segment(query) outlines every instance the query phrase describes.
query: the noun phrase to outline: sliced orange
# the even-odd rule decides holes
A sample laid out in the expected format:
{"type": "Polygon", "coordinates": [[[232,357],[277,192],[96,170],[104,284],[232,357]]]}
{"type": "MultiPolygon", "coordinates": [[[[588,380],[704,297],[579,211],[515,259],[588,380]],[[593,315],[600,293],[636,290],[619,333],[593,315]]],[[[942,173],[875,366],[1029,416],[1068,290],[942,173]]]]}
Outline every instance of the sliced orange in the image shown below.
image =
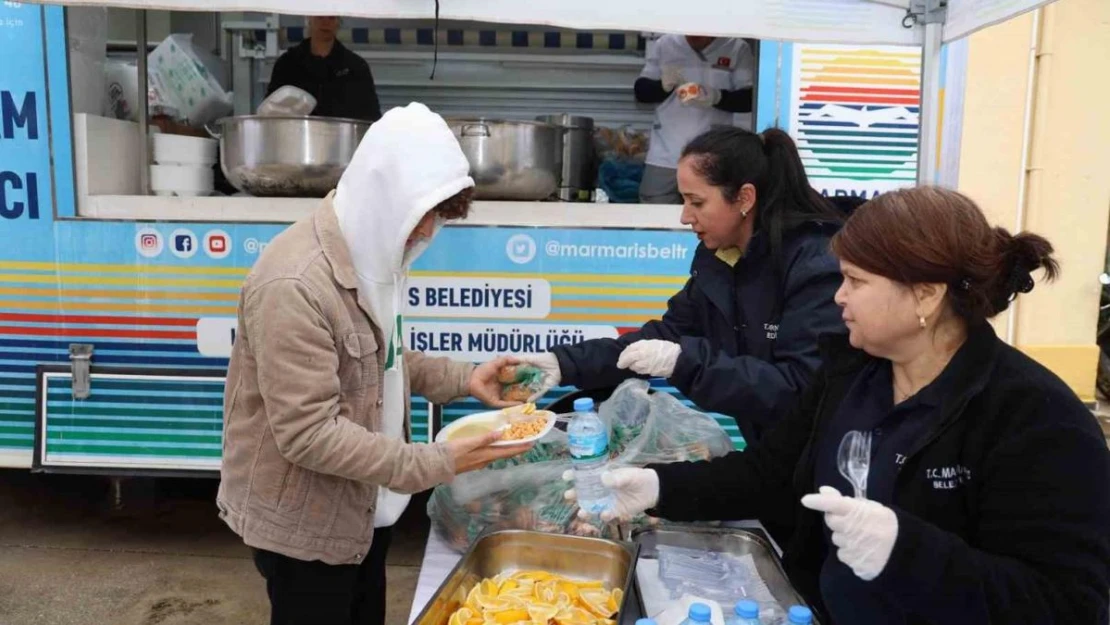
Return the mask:
{"type": "Polygon", "coordinates": [[[575,602],[568,594],[564,592],[560,592],[557,599],[555,603],[556,606],[560,611],[574,606],[575,602]]]}
{"type": "Polygon", "coordinates": [[[554,619],[558,625],[593,625],[596,620],[593,614],[584,609],[575,607],[564,610],[555,615],[554,619]]]}
{"type": "Polygon", "coordinates": [[[493,613],[513,609],[513,605],[510,600],[498,598],[489,598],[483,595],[478,595],[477,599],[481,610],[487,613],[493,613]]]}
{"type": "Polygon", "coordinates": [[[516,580],[525,579],[535,581],[545,581],[550,580],[553,576],[552,574],[545,571],[520,571],[513,574],[511,578],[516,580]]]}
{"type": "Polygon", "coordinates": [[[560,580],[557,584],[558,592],[565,593],[573,600],[577,600],[579,591],[579,587],[576,583],[566,580],[560,580]]]}
{"type": "Polygon", "coordinates": [[[612,610],[611,615],[618,612],[623,601],[624,595],[623,589],[616,588],[611,592],[608,607],[612,610]]]}
{"type": "Polygon", "coordinates": [[[499,586],[497,582],[491,579],[484,579],[479,585],[481,589],[480,593],[491,598],[497,597],[499,590],[499,586]]]}
{"type": "Polygon", "coordinates": [[[623,591],[616,589],[611,593],[602,589],[585,589],[580,591],[579,602],[588,610],[599,618],[608,618],[614,615],[619,609],[620,601],[623,597],[623,591]]]}
{"type": "Polygon", "coordinates": [[[494,612],[487,612],[487,615],[492,614],[494,622],[500,625],[508,625],[529,619],[529,612],[522,609],[511,609],[509,610],[494,612]]]}
{"type": "Polygon", "coordinates": [[[466,625],[471,619],[474,613],[470,608],[462,607],[452,614],[447,625],[466,625]]]}
{"type": "Polygon", "coordinates": [[[553,581],[538,582],[534,587],[533,594],[536,600],[546,604],[553,605],[557,602],[559,594],[557,586],[557,582],[553,581]]]}
{"type": "Polygon", "coordinates": [[[520,588],[502,592],[498,598],[508,600],[517,600],[527,603],[535,599],[531,588],[520,588]]]}
{"type": "Polygon", "coordinates": [[[510,594],[503,594],[498,597],[496,601],[504,603],[507,607],[507,609],[520,610],[526,610],[531,601],[531,596],[521,596],[510,594]]]}
{"type": "Polygon", "coordinates": [[[477,599],[480,593],[480,584],[476,584],[469,592],[466,597],[465,606],[471,609],[475,614],[480,614],[481,610],[481,606],[479,604],[477,599]]]}
{"type": "Polygon", "coordinates": [[[557,607],[553,606],[539,605],[531,605],[528,609],[528,615],[534,625],[548,625],[549,621],[554,618],[559,611],[557,607]]]}

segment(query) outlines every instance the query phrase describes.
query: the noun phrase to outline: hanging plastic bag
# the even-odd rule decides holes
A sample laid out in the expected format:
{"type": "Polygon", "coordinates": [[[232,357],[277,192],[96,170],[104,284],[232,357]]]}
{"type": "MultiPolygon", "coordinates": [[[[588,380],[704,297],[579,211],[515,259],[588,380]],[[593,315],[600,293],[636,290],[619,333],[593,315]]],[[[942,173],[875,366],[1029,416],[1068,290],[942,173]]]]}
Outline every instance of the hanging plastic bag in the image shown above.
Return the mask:
{"type": "MultiPolygon", "coordinates": [[[[577,506],[563,497],[568,485],[561,477],[571,466],[566,434],[558,429],[554,429],[526,454],[491,464],[487,469],[457,476],[453,483],[437,487],[428,502],[428,513],[434,528],[457,550],[464,550],[486,530],[517,529],[614,538],[613,526],[577,518],[577,506]]],[[[708,459],[724,455],[732,450],[730,437],[711,416],[686,406],[667,393],[653,393],[646,381],[635,379],[624,382],[599,409],[599,416],[611,426],[610,457],[613,466],[643,466],[647,464],[708,459]]],[[[633,521],[633,528],[656,524],[656,520],[642,517],[633,521]]]]}
{"type": "Polygon", "coordinates": [[[152,84],[157,86],[159,97],[168,101],[177,112],[177,119],[194,127],[199,128],[212,121],[230,114],[232,110],[231,94],[225,90],[221,82],[224,78],[222,65],[216,57],[193,45],[191,34],[171,34],[148,55],[148,76],[152,84]]]}

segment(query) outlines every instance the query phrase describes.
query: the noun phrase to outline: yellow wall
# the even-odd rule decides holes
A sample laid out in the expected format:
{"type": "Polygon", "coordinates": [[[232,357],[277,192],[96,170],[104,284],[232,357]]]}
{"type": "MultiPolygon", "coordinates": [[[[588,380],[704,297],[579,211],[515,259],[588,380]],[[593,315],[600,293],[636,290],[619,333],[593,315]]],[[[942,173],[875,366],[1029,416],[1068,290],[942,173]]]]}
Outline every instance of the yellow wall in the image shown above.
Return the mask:
{"type": "Polygon", "coordinates": [[[1003,314],[995,322],[1001,336],[1007,336],[1012,322],[1016,345],[1059,374],[1084,400],[1093,399],[1098,353],[1095,341],[1100,287],[1096,277],[1103,270],[1110,213],[1110,86],[1110,3],[1105,0],[1061,0],[1041,10],[1039,35],[1035,37],[1033,13],[971,36],[958,187],[977,201],[996,225],[1039,232],[1054,243],[1063,271],[1062,279],[1017,299],[1014,316],[1003,314]],[[1031,45],[1037,49],[1031,106],[1027,106],[1031,45]],[[1023,124],[1027,110],[1031,113],[1030,141],[1023,147],[1023,124]],[[1027,167],[1022,171],[1023,148],[1028,150],[1027,167]]]}

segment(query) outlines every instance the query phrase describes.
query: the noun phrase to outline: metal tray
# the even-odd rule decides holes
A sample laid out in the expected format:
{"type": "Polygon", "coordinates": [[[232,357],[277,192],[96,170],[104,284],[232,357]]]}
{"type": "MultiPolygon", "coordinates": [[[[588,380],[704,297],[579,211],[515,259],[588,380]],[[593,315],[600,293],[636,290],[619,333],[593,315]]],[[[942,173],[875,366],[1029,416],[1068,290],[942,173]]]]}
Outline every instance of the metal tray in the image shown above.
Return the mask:
{"type": "MultiPolygon", "coordinates": [[[[764,537],[751,531],[735,528],[684,527],[671,529],[641,529],[633,532],[632,539],[640,548],[639,558],[658,559],[657,545],[664,545],[743,555],[752,554],[757,571],[778,603],[785,610],[792,605],[808,605],[790,583],[770,542],[764,537]]],[[[646,614],[644,599],[636,582],[636,595],[640,612],[646,614]]],[[[727,613],[731,606],[721,606],[727,613]]],[[[819,623],[815,615],[814,623],[819,623]]]]}
{"type": "Polygon", "coordinates": [[[485,534],[476,540],[454,568],[416,619],[415,625],[447,625],[450,617],[464,602],[469,591],[484,578],[492,577],[505,571],[528,570],[543,570],[574,579],[603,581],[609,588],[621,588],[624,592],[624,599],[620,608],[621,614],[629,604],[639,548],[635,543],[617,542],[607,540],[520,530],[503,530],[485,534]]]}

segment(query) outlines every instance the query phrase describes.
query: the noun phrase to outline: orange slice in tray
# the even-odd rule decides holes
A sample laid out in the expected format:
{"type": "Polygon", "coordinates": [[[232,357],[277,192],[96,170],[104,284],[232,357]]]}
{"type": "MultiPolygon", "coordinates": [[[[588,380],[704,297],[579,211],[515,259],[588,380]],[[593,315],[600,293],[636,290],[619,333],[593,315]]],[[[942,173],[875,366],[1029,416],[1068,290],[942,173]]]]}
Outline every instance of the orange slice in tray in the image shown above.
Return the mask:
{"type": "Polygon", "coordinates": [[[464,604],[450,617],[448,625],[616,625],[615,617],[623,597],[623,590],[608,591],[602,581],[583,581],[567,578],[544,571],[533,570],[499,574],[482,580],[466,593],[464,604]]]}
{"type": "Polygon", "coordinates": [[[474,613],[470,608],[462,607],[452,614],[447,625],[469,625],[473,619],[477,621],[475,622],[482,623],[482,618],[474,619],[474,613]]]}
{"type": "Polygon", "coordinates": [[[594,625],[597,620],[595,616],[586,610],[581,608],[568,608],[555,615],[554,619],[557,625],[594,625]]]}

